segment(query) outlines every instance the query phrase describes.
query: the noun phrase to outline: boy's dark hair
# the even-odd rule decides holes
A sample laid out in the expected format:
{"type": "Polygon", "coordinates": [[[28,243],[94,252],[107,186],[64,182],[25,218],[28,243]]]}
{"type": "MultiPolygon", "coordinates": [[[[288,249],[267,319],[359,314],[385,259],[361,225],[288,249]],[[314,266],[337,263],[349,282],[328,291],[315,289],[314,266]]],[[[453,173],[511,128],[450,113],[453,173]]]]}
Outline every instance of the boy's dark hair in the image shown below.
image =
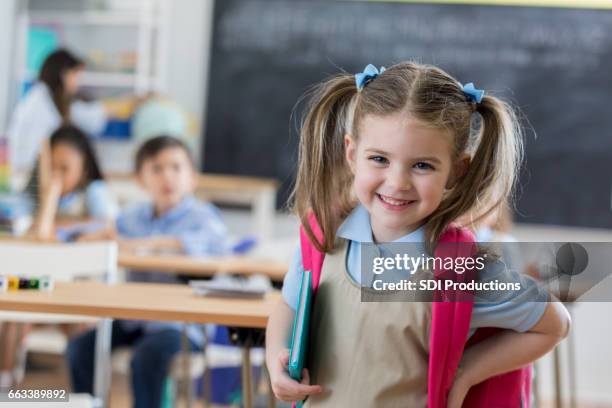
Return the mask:
{"type": "Polygon", "coordinates": [[[54,131],[50,138],[51,152],[55,146],[62,144],[68,145],[74,149],[82,156],[84,165],[84,171],[82,181],[82,187],[86,187],[90,182],[97,180],[103,180],[104,178],[99,166],[96,155],[85,133],[78,128],[72,125],[63,125],[54,131]]]}
{"type": "Polygon", "coordinates": [[[171,148],[178,148],[184,151],[191,165],[194,166],[193,159],[187,146],[181,140],[171,136],[165,135],[161,135],[150,139],[141,145],[136,154],[135,159],[135,170],[137,174],[140,171],[145,161],[158,155],[163,150],[171,148]]]}
{"type": "Polygon", "coordinates": [[[70,99],[65,93],[65,89],[63,77],[65,72],[72,69],[84,67],[84,62],[66,49],[58,49],[49,55],[44,61],[40,71],[38,79],[47,85],[51,94],[54,103],[64,122],[68,120],[70,99]]]}

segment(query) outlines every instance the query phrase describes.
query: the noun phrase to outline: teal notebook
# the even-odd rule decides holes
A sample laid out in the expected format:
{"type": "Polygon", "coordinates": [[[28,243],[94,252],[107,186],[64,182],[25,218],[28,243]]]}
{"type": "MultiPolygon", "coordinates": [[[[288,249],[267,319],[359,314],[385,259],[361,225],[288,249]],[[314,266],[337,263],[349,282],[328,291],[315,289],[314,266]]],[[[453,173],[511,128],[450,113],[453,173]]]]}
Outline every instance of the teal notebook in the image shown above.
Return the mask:
{"type": "Polygon", "coordinates": [[[304,271],[301,278],[298,302],[294,320],[289,358],[288,369],[289,375],[297,381],[301,381],[308,347],[309,329],[311,306],[313,294],[311,280],[313,274],[309,271],[304,271]]]}

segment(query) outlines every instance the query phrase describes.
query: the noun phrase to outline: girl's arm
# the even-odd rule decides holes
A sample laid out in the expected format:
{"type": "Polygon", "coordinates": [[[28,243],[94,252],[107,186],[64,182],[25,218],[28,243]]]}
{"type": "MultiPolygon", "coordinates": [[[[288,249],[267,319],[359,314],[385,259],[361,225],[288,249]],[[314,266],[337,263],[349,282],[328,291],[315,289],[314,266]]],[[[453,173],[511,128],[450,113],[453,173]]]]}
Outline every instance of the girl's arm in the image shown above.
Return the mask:
{"type": "Polygon", "coordinates": [[[309,395],[322,392],[322,387],[318,385],[309,385],[310,381],[308,370],[304,369],[303,377],[300,384],[288,375],[287,368],[289,357],[289,351],[286,346],[289,340],[289,335],[294,318],[294,311],[281,299],[269,318],[266,333],[266,363],[270,377],[273,391],[276,397],[283,401],[300,401],[304,399],[309,395]]]}
{"type": "Polygon", "coordinates": [[[62,185],[60,179],[53,178],[49,185],[45,189],[42,195],[41,204],[36,225],[36,237],[43,240],[50,240],[54,238],[54,222],[57,211],[62,189],[62,185]]]}
{"type": "Polygon", "coordinates": [[[38,211],[34,233],[38,239],[48,240],[54,238],[54,223],[61,195],[62,188],[61,179],[53,176],[51,166],[51,154],[49,141],[46,139],[41,141],[39,158],[38,175],[38,197],[34,197],[38,202],[38,211]]]}
{"type": "Polygon", "coordinates": [[[453,386],[449,395],[449,407],[460,407],[470,387],[479,383],[493,376],[514,370],[533,362],[551,350],[564,338],[568,335],[570,328],[570,317],[564,306],[559,302],[549,302],[539,322],[527,332],[523,333],[508,330],[478,343],[465,350],[453,386]]]}

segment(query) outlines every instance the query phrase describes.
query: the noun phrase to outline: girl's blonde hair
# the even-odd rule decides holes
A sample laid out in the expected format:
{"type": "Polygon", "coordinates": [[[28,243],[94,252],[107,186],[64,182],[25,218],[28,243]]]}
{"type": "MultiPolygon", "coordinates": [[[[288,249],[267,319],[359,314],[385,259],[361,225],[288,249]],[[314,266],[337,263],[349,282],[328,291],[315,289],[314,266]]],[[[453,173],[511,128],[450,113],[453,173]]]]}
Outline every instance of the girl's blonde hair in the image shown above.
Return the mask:
{"type": "Polygon", "coordinates": [[[470,213],[472,220],[476,221],[507,202],[511,195],[522,159],[522,136],[516,115],[508,104],[493,96],[485,95],[478,105],[467,97],[460,83],[442,70],[433,66],[409,62],[393,65],[358,91],[353,74],[339,74],[327,80],[313,89],[305,118],[301,127],[298,174],[292,196],[293,207],[312,242],[321,251],[330,252],[334,249],[337,229],[343,220],[356,205],[352,192],[352,175],[346,162],[343,141],[345,133],[358,142],[360,125],[365,115],[386,116],[402,112],[436,129],[449,130],[454,134],[454,161],[467,153],[471,159],[467,171],[445,194],[439,206],[424,222],[427,247],[432,249],[447,226],[461,216],[470,213]],[[323,234],[323,242],[318,242],[307,219],[311,211],[315,215],[323,234]]]}

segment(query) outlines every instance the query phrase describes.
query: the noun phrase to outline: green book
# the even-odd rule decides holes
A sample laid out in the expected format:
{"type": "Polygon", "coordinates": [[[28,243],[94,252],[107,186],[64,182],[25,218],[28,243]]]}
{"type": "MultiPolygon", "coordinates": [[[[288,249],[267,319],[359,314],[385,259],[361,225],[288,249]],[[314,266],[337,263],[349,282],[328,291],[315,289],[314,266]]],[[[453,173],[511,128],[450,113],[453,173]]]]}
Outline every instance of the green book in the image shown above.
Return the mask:
{"type": "Polygon", "coordinates": [[[308,347],[309,329],[311,306],[313,294],[311,281],[312,275],[311,271],[304,271],[301,278],[298,302],[295,314],[291,343],[288,367],[288,371],[290,376],[297,381],[301,381],[308,347]]]}

